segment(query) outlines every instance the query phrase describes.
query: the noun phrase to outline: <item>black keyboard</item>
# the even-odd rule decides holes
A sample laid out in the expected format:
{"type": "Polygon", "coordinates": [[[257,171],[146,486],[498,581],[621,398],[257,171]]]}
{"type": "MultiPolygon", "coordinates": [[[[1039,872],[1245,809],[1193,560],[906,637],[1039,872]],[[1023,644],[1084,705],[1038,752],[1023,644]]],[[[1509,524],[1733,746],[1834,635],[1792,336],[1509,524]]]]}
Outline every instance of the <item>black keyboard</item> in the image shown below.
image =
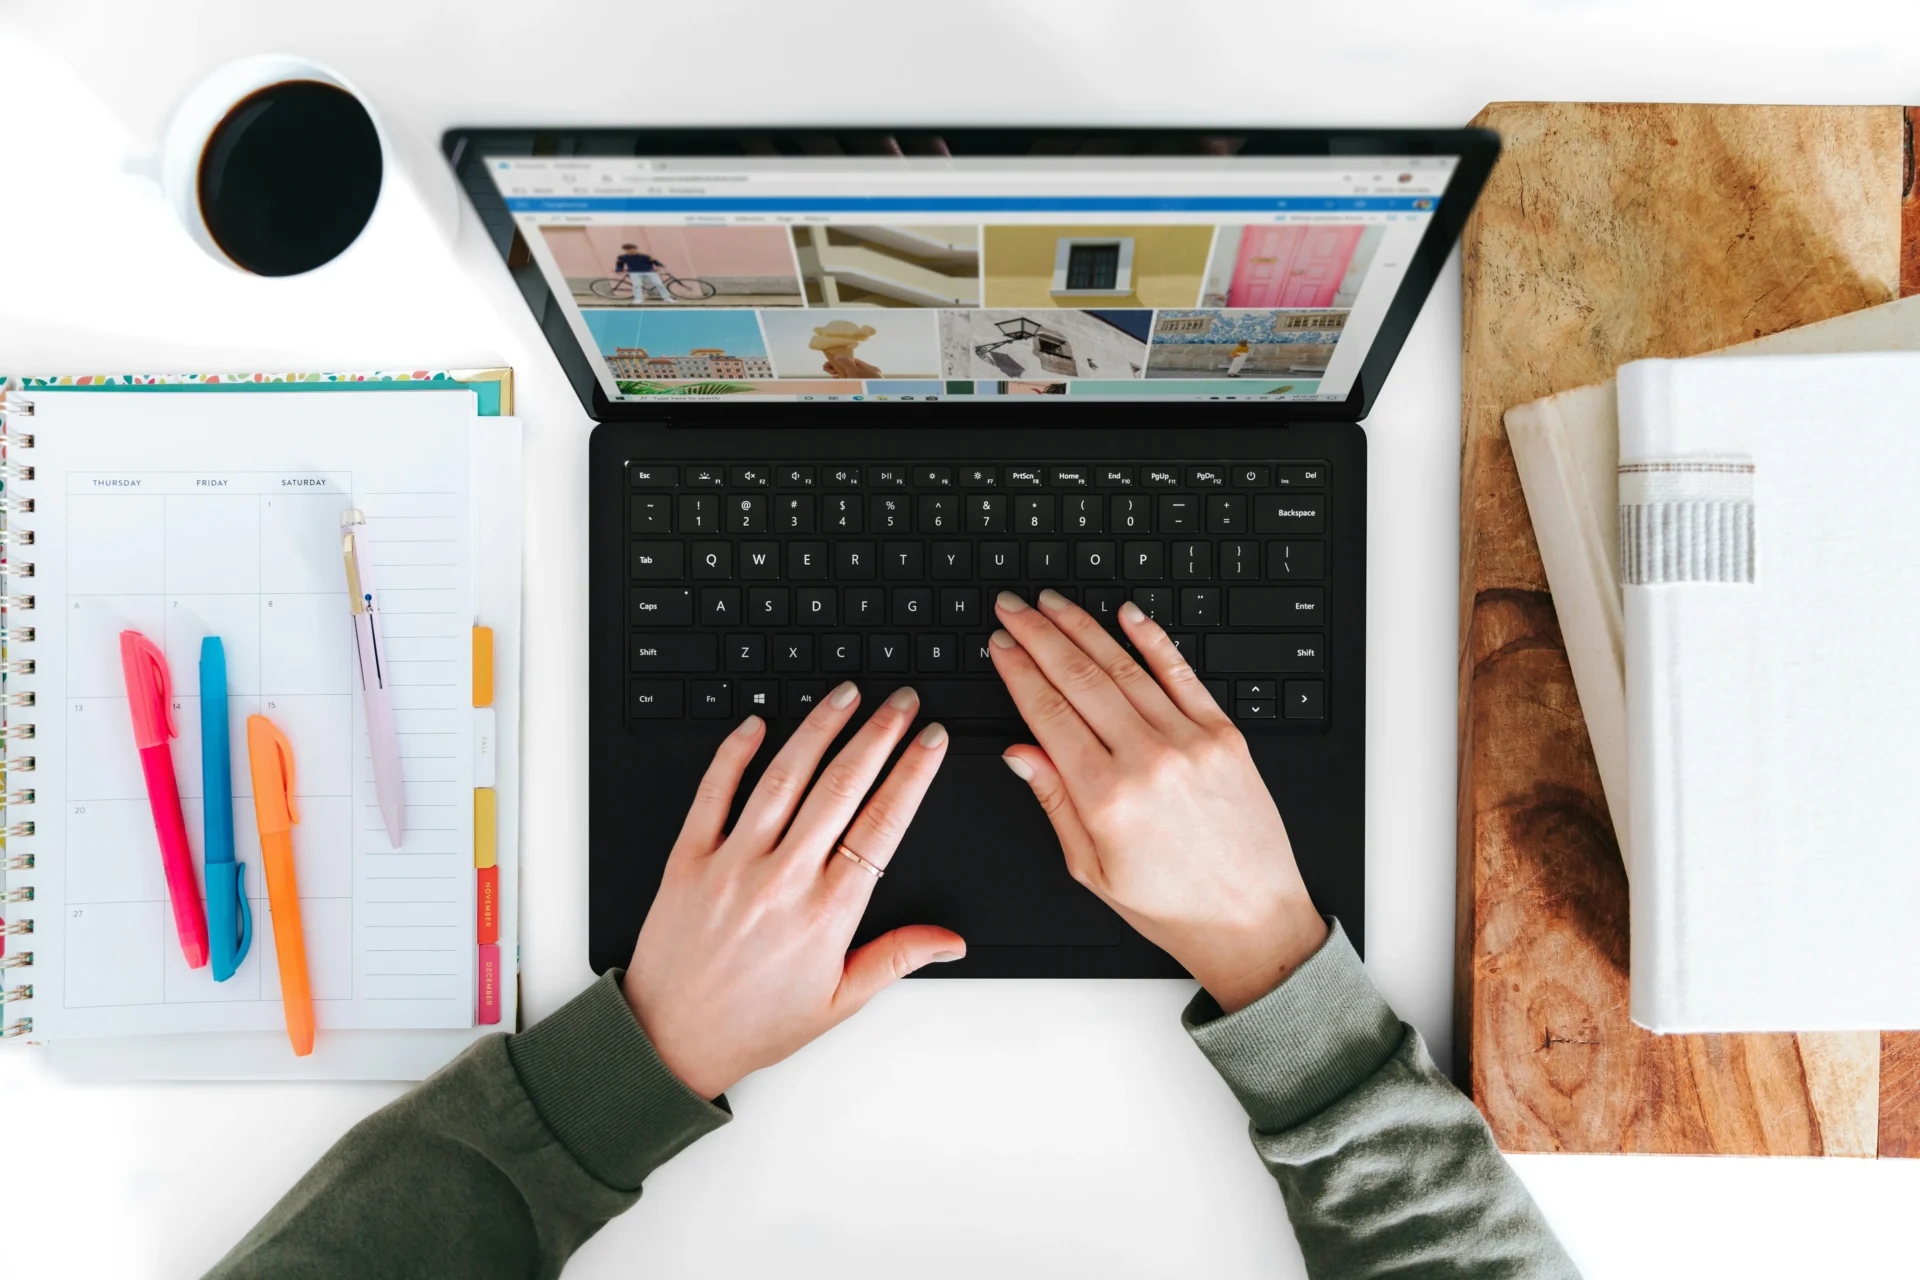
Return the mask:
{"type": "Polygon", "coordinates": [[[987,653],[996,593],[1010,588],[1030,601],[1048,586],[1084,606],[1119,636],[1118,609],[1129,599],[1166,628],[1220,703],[1246,728],[1319,728],[1327,722],[1327,466],[1296,460],[1202,464],[1108,463],[689,465],[628,461],[628,718],[635,720],[760,716],[797,720],[845,678],[881,686],[910,682],[921,694],[923,716],[943,720],[1013,721],[1018,715],[987,653]]]}

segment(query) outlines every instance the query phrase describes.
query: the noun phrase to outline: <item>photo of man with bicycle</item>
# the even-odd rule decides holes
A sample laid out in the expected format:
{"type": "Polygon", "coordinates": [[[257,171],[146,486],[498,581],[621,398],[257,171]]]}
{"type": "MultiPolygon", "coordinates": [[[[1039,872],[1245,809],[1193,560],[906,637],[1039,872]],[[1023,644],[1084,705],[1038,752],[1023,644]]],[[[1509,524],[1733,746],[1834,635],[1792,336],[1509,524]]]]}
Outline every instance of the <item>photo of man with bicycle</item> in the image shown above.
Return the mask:
{"type": "Polygon", "coordinates": [[[791,236],[786,228],[775,226],[682,226],[612,221],[541,226],[540,237],[581,308],[691,306],[756,308],[805,306],[805,297],[791,236]]]}

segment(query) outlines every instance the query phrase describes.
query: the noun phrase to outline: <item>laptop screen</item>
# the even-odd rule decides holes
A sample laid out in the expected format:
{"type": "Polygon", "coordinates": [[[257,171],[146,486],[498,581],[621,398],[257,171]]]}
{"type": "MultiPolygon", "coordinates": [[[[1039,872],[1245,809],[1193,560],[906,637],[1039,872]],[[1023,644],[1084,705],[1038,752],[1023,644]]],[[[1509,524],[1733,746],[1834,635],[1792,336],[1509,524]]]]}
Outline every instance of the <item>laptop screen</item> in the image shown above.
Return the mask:
{"type": "Polygon", "coordinates": [[[1045,395],[1105,399],[1346,401],[1459,160],[1452,156],[613,157],[485,155],[486,170],[609,402],[639,402],[663,396],[865,402],[1045,395]]]}

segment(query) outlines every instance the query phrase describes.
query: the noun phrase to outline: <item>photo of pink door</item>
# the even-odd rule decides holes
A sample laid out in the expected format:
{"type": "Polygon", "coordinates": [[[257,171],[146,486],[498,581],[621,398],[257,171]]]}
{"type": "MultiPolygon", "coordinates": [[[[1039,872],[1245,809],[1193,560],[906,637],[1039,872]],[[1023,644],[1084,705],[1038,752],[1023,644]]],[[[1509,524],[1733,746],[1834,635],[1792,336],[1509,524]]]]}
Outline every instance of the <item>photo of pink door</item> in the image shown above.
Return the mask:
{"type": "Polygon", "coordinates": [[[1361,226],[1244,226],[1226,305],[1231,308],[1325,308],[1331,306],[1364,230],[1361,226]]]}

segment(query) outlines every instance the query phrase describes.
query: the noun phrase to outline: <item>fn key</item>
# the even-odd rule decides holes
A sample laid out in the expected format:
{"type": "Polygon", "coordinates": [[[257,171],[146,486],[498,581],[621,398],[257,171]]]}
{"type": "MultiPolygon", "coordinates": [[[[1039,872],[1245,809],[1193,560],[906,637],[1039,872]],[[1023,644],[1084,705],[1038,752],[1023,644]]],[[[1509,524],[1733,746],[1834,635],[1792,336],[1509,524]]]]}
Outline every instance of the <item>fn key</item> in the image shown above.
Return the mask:
{"type": "Polygon", "coordinates": [[[684,711],[684,691],[682,682],[677,680],[635,680],[629,682],[629,696],[628,709],[630,717],[639,719],[680,718],[684,711]]]}

